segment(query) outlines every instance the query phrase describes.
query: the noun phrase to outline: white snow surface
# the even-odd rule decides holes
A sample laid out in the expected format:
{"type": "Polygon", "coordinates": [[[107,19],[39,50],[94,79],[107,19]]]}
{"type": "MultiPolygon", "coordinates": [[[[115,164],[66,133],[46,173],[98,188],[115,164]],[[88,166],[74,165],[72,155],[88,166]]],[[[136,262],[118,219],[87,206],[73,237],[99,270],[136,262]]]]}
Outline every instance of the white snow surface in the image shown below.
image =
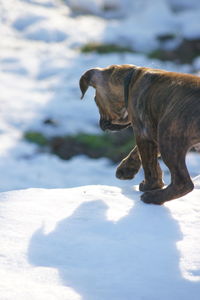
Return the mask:
{"type": "Polygon", "coordinates": [[[169,299],[198,300],[200,291],[200,212],[199,189],[200,179],[196,178],[197,186],[193,192],[184,197],[161,206],[146,205],[139,200],[139,192],[131,188],[121,188],[114,186],[97,185],[68,189],[30,189],[18,191],[5,192],[0,195],[0,273],[1,277],[0,286],[1,299],[57,299],[63,300],[86,299],[90,300],[103,299],[146,299],[150,300],[169,299]]]}
{"type": "MultiPolygon", "coordinates": [[[[75,299],[92,300],[152,300],[163,299],[198,300],[200,293],[200,183],[199,173],[200,167],[200,154],[188,153],[187,164],[195,185],[194,191],[184,197],[161,206],[146,205],[140,201],[139,183],[143,177],[142,170],[133,181],[118,181],[114,175],[116,167],[108,159],[93,160],[83,156],[79,156],[64,162],[53,154],[39,152],[36,146],[25,142],[23,135],[26,130],[34,130],[42,132],[48,136],[74,134],[79,132],[100,133],[98,125],[98,111],[93,101],[94,91],[89,89],[84,101],[80,102],[79,79],[82,73],[92,67],[128,63],[183,72],[199,71],[199,57],[190,65],[176,65],[172,63],[148,59],[145,54],[113,54],[102,56],[93,53],[86,55],[80,53],[79,47],[90,41],[115,43],[125,45],[131,45],[144,53],[159,46],[157,36],[163,34],[176,34],[178,43],[180,36],[188,39],[199,38],[200,1],[195,0],[134,0],[94,0],[0,0],[0,92],[0,168],[1,172],[0,195],[0,300],[44,300],[71,300],[75,299]],[[43,124],[49,118],[55,120],[56,126],[43,124]]],[[[168,169],[161,162],[166,183],[170,181],[168,169]]]]}

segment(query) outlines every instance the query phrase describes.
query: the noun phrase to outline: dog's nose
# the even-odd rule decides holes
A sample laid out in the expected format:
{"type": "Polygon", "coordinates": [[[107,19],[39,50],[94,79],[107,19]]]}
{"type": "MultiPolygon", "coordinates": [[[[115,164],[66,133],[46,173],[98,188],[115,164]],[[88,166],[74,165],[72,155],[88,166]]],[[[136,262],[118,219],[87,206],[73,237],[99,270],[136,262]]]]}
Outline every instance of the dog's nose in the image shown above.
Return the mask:
{"type": "Polygon", "coordinates": [[[101,129],[104,131],[108,129],[111,124],[112,123],[108,120],[102,119],[101,118],[99,124],[101,129]]]}

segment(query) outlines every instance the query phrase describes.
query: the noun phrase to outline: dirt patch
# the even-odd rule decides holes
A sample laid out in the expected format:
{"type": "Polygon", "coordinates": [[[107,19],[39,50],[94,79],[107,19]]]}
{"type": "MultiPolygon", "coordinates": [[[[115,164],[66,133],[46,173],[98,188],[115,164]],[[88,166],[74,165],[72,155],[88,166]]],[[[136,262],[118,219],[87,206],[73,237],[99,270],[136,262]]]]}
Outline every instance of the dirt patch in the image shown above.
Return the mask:
{"type": "Polygon", "coordinates": [[[80,133],[76,135],[68,136],[57,136],[50,138],[45,137],[42,133],[30,131],[25,133],[24,138],[28,141],[37,144],[39,148],[43,151],[49,152],[57,155],[62,159],[67,160],[75,156],[80,155],[85,155],[91,158],[99,158],[104,157],[108,158],[114,162],[117,163],[129,153],[134,146],[135,142],[133,134],[132,129],[129,128],[121,132],[115,133],[108,133],[100,135],[93,135],[84,133],[80,133]]]}

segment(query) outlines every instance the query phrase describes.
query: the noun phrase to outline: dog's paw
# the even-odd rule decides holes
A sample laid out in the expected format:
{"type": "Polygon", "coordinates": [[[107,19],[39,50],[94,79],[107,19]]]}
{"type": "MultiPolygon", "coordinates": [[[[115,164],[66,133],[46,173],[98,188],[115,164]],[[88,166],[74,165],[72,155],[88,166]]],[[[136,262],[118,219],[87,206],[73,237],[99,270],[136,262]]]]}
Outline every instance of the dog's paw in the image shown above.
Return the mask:
{"type": "Polygon", "coordinates": [[[148,191],[159,189],[162,189],[164,185],[163,181],[162,180],[151,182],[147,182],[144,180],[140,183],[139,188],[139,190],[143,192],[148,191]]]}
{"type": "Polygon", "coordinates": [[[123,167],[125,168],[118,168],[116,171],[116,176],[118,179],[125,180],[129,180],[133,179],[135,174],[134,170],[130,169],[131,168],[127,168],[123,167]]]}
{"type": "Polygon", "coordinates": [[[151,204],[162,205],[165,201],[162,200],[160,196],[159,198],[159,194],[156,190],[155,192],[153,191],[147,191],[149,192],[144,192],[146,193],[142,194],[141,199],[144,203],[151,204]]]}

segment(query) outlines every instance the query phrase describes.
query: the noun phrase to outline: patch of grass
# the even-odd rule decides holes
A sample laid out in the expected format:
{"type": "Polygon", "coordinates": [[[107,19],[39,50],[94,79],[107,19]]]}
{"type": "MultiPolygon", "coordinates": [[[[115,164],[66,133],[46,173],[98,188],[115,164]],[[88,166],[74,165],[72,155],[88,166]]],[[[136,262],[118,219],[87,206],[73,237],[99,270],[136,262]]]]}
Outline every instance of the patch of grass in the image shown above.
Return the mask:
{"type": "Polygon", "coordinates": [[[129,47],[126,47],[114,44],[110,44],[92,43],[88,43],[80,48],[80,49],[82,53],[86,53],[95,52],[99,54],[119,53],[124,53],[128,52],[130,53],[134,53],[134,50],[129,47]]]}
{"type": "Polygon", "coordinates": [[[173,40],[174,39],[177,37],[176,34],[172,33],[167,33],[169,34],[162,34],[157,36],[157,40],[161,41],[159,42],[164,42],[173,40]]]}
{"type": "Polygon", "coordinates": [[[34,131],[29,131],[24,134],[24,138],[28,141],[32,143],[34,143],[40,146],[46,146],[48,144],[48,140],[42,133],[34,131]]]}
{"type": "Polygon", "coordinates": [[[112,144],[111,140],[107,134],[100,135],[96,135],[80,133],[80,134],[74,136],[74,137],[77,141],[86,145],[91,148],[95,149],[103,147],[106,147],[112,144]]]}
{"type": "MultiPolygon", "coordinates": [[[[149,53],[148,56],[151,59],[158,59],[164,61],[171,61],[175,62],[179,64],[190,64],[192,63],[194,59],[198,57],[200,53],[200,39],[195,39],[191,40],[187,39],[183,39],[178,45],[175,49],[168,50],[161,47],[149,53]]],[[[170,38],[171,39],[173,37],[167,36],[169,37],[164,36],[166,37],[162,37],[162,39],[170,38]]]]}
{"type": "Polygon", "coordinates": [[[30,131],[25,133],[24,138],[28,141],[36,144],[41,147],[45,147],[47,151],[55,154],[61,158],[65,160],[69,159],[77,155],[86,155],[92,158],[97,158],[106,157],[114,162],[118,162],[123,158],[130,152],[133,147],[135,143],[133,134],[131,130],[123,130],[122,132],[114,133],[104,133],[100,135],[81,133],[75,135],[62,137],[62,136],[53,137],[48,139],[43,134],[34,131],[30,131]]]}
{"type": "Polygon", "coordinates": [[[127,153],[131,151],[135,143],[134,138],[132,131],[124,130],[123,132],[113,133],[105,133],[101,135],[94,135],[82,133],[73,136],[69,136],[62,138],[55,138],[52,142],[52,151],[60,157],[64,159],[68,159],[73,156],[83,154],[93,158],[107,157],[108,158],[115,162],[119,162],[123,158],[125,157],[127,153]]]}
{"type": "Polygon", "coordinates": [[[163,60],[163,50],[159,49],[157,49],[153,51],[148,54],[148,57],[151,59],[156,59],[163,60]]]}
{"type": "Polygon", "coordinates": [[[116,11],[118,9],[116,5],[115,7],[114,3],[113,5],[111,4],[104,4],[102,8],[104,12],[105,10],[105,12],[116,11]]]}

